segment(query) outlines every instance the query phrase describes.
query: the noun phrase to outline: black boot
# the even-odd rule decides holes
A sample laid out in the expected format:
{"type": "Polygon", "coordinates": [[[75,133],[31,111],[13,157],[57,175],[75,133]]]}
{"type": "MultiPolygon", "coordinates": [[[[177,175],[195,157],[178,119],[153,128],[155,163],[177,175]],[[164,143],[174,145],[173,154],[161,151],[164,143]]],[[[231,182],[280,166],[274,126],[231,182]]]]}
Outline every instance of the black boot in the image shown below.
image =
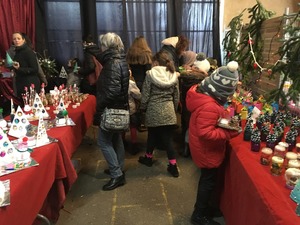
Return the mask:
{"type": "Polygon", "coordinates": [[[179,177],[179,174],[176,163],[175,165],[169,164],[167,170],[173,177],[179,177]]]}
{"type": "Polygon", "coordinates": [[[109,182],[108,183],[104,185],[102,189],[105,191],[113,190],[114,189],[125,184],[126,183],[125,176],[124,174],[116,178],[111,178],[109,182]]]}
{"type": "Polygon", "coordinates": [[[150,167],[153,165],[153,161],[152,158],[151,158],[144,156],[140,156],[138,162],[147,166],[150,167]]]}
{"type": "Polygon", "coordinates": [[[221,224],[206,216],[203,216],[194,211],[191,218],[191,223],[194,225],[221,225],[221,224]]]}

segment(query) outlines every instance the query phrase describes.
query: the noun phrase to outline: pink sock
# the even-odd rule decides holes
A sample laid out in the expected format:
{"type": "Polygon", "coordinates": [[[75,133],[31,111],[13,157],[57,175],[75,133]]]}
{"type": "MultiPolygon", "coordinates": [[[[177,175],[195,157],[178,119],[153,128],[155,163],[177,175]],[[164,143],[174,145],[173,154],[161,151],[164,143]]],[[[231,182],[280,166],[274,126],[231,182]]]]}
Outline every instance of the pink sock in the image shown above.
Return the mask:
{"type": "Polygon", "coordinates": [[[175,165],[176,163],[176,159],[172,159],[170,161],[169,159],[169,163],[172,165],[175,165]]]}
{"type": "Polygon", "coordinates": [[[151,153],[147,153],[144,155],[148,158],[152,158],[152,154],[151,153]]]}

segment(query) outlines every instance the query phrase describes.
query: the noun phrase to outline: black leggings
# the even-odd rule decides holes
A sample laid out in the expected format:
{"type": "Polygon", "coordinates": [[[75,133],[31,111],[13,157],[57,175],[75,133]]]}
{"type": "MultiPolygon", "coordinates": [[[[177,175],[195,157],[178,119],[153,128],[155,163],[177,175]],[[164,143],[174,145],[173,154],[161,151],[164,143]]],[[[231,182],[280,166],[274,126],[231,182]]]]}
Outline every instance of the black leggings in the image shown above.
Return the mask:
{"type": "Polygon", "coordinates": [[[167,151],[167,156],[169,160],[174,159],[175,159],[175,151],[173,145],[173,134],[174,126],[170,125],[170,126],[150,127],[148,127],[148,131],[147,148],[146,152],[152,154],[155,148],[158,147],[162,147],[164,148],[162,149],[167,151]]]}

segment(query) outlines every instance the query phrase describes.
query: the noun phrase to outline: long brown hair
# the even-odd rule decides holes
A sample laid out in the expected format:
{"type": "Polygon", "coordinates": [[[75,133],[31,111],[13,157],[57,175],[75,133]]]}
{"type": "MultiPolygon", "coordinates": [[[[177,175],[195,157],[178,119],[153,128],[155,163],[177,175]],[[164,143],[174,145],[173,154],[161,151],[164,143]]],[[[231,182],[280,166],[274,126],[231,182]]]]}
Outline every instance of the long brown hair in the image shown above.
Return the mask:
{"type": "Polygon", "coordinates": [[[152,52],[146,40],[143,36],[140,36],[135,38],[127,53],[126,58],[128,64],[142,64],[140,65],[152,64],[152,52]]]}
{"type": "Polygon", "coordinates": [[[179,55],[180,55],[186,50],[189,45],[189,40],[184,36],[183,35],[179,35],[178,37],[178,41],[175,48],[176,50],[176,54],[179,55]]]}
{"type": "Polygon", "coordinates": [[[161,66],[165,66],[167,71],[171,71],[169,72],[173,73],[175,72],[175,67],[173,61],[170,60],[168,55],[167,53],[163,51],[160,51],[154,55],[153,60],[154,61],[155,61],[161,66]]]}

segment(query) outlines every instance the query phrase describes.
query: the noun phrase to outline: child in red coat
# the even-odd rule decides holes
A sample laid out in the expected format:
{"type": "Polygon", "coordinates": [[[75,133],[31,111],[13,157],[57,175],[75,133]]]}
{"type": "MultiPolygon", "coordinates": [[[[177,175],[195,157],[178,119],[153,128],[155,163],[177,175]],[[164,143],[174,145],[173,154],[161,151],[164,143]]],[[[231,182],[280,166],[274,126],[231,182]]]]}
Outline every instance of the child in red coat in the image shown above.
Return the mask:
{"type": "Polygon", "coordinates": [[[225,156],[226,142],[239,134],[239,132],[222,128],[217,125],[220,118],[225,118],[225,111],[223,106],[227,101],[228,97],[230,97],[234,94],[238,81],[238,75],[237,70],[238,66],[237,62],[232,61],[226,66],[221,67],[214,71],[210,76],[205,78],[200,84],[194,86],[188,91],[186,99],[187,108],[191,112],[191,116],[189,126],[189,145],[193,161],[201,170],[201,174],[198,186],[197,198],[191,220],[194,225],[219,225],[219,223],[213,220],[208,213],[210,206],[209,204],[217,184],[218,170],[223,161],[225,156]]]}

